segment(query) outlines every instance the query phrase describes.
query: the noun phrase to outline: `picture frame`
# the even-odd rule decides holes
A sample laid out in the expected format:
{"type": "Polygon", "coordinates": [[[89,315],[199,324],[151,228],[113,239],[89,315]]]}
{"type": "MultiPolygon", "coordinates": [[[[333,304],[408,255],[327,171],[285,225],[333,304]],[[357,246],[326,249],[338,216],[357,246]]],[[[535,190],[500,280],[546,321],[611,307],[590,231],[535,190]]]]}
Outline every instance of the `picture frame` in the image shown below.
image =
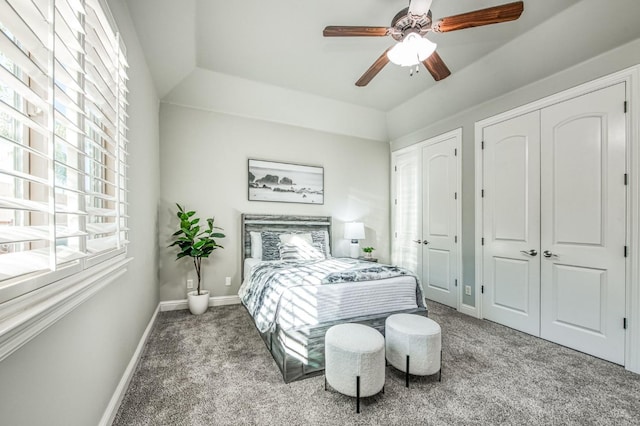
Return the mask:
{"type": "Polygon", "coordinates": [[[324,167],[255,159],[248,159],[248,197],[249,201],[296,203],[324,205],[324,167]]]}

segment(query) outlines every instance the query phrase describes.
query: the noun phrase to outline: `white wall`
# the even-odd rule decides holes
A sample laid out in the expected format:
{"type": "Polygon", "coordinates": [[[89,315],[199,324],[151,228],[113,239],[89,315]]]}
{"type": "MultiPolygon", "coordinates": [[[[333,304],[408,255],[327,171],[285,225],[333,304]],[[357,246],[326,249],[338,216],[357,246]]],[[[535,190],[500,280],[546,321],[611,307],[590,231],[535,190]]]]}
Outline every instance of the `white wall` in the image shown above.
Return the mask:
{"type": "Polygon", "coordinates": [[[223,228],[227,236],[222,243],[226,249],[216,251],[212,257],[203,263],[204,288],[210,290],[213,296],[236,295],[241,281],[240,213],[298,214],[303,215],[332,215],[334,220],[334,255],[348,255],[348,241],[343,239],[343,221],[362,220],[367,228],[367,240],[360,242],[377,248],[376,254],[384,260],[389,259],[389,144],[238,116],[162,103],[160,111],[161,169],[161,199],[159,228],[161,300],[186,299],[186,275],[194,276],[193,267],[189,260],[174,261],[176,250],[166,248],[171,234],[177,227],[174,202],[178,202],[197,211],[200,217],[215,216],[216,223],[223,228]],[[325,174],[325,205],[255,202],[248,201],[248,158],[262,159],[322,166],[325,174]],[[227,276],[232,277],[232,285],[225,288],[223,279],[227,276]]]}
{"type": "Polygon", "coordinates": [[[166,96],[162,98],[163,102],[186,106],[193,106],[208,110],[256,119],[296,126],[338,134],[380,141],[388,141],[385,112],[380,111],[312,94],[270,85],[200,68],[196,68],[185,78],[166,96]]]}
{"type": "Polygon", "coordinates": [[[128,48],[130,101],[130,199],[130,240],[129,255],[135,259],[129,265],[129,272],[121,279],[107,287],[6,359],[0,363],[0,424],[15,426],[59,425],[70,426],[97,425],[158,303],[157,268],[157,204],[159,193],[158,99],[126,6],[122,0],[110,0],[109,3],[128,48]]]}
{"type": "MultiPolygon", "coordinates": [[[[475,169],[474,165],[475,145],[474,125],[478,121],[598,78],[640,63],[640,38],[588,60],[580,64],[496,98],[486,99],[472,107],[431,123],[416,118],[408,122],[399,115],[390,114],[388,118],[390,122],[390,129],[404,128],[406,133],[392,141],[390,148],[394,151],[460,127],[463,129],[462,155],[462,198],[463,228],[462,232],[464,285],[472,285],[474,293],[470,296],[464,296],[465,303],[474,306],[476,285],[475,274],[475,198],[475,169]]],[[[445,98],[441,108],[446,111],[450,108],[445,98]]],[[[458,98],[452,98],[450,102],[458,102],[458,98]]]]}

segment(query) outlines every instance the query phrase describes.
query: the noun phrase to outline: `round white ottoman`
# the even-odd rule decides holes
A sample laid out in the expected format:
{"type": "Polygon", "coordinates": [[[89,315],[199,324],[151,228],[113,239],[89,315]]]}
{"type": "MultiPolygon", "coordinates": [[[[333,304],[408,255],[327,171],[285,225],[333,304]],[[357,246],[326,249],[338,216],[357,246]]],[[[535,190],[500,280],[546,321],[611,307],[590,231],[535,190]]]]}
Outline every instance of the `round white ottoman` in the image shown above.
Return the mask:
{"type": "Polygon", "coordinates": [[[437,322],[423,316],[408,314],[395,314],[388,317],[385,322],[386,358],[392,366],[405,373],[406,386],[409,387],[409,374],[424,376],[440,373],[439,380],[441,380],[441,328],[437,322]]]}
{"type": "Polygon", "coordinates": [[[341,324],[329,328],[325,336],[325,391],[327,383],[337,391],[348,396],[356,397],[356,412],[360,413],[360,397],[372,396],[384,390],[385,376],[385,344],[383,335],[373,328],[359,324],[341,324]]]}

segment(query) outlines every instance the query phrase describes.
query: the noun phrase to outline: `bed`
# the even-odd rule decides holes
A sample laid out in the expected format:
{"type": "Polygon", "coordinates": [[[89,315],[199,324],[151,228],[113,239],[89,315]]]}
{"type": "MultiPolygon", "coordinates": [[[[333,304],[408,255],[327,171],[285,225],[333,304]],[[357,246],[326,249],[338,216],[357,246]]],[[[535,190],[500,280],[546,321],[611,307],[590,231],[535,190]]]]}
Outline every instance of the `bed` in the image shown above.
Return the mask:
{"type": "Polygon", "coordinates": [[[240,300],[254,320],[254,324],[279,368],[286,383],[319,374],[324,370],[324,336],[329,327],[342,323],[359,323],[369,325],[384,333],[384,321],[390,315],[396,313],[412,313],[426,316],[427,312],[418,279],[408,271],[396,267],[351,259],[331,257],[331,216],[302,216],[242,214],[242,260],[244,280],[239,292],[240,300]]]}

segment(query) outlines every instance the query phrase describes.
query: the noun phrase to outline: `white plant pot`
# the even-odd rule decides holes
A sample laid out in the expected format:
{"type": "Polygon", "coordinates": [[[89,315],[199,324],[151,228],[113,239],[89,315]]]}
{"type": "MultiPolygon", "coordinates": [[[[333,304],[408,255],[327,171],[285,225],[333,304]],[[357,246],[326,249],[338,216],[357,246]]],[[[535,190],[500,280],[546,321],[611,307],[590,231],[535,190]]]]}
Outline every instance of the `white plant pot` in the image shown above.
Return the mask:
{"type": "Polygon", "coordinates": [[[193,291],[188,293],[188,305],[190,312],[194,315],[198,315],[202,314],[207,311],[209,304],[209,291],[202,290],[200,295],[197,294],[197,291],[193,291]]]}

